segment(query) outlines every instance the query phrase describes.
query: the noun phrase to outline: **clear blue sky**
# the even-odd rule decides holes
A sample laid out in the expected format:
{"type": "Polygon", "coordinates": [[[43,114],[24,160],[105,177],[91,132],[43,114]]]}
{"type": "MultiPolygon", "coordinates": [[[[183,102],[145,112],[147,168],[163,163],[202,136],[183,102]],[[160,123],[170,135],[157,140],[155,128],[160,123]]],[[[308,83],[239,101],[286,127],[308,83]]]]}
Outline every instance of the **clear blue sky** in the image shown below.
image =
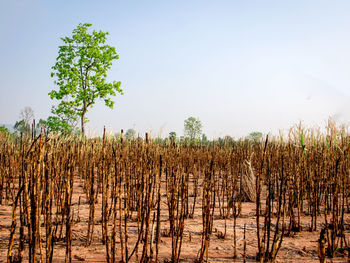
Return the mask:
{"type": "Polygon", "coordinates": [[[324,125],[329,116],[341,122],[349,122],[350,115],[350,1],[295,0],[285,1],[152,1],[100,1],[72,0],[68,1],[0,0],[0,55],[0,123],[12,124],[19,119],[20,110],[27,106],[33,107],[36,119],[47,117],[53,104],[47,93],[55,87],[50,77],[51,67],[55,62],[61,37],[69,36],[78,24],[84,22],[92,23],[94,29],[110,32],[108,43],[116,47],[120,57],[108,74],[110,80],[121,81],[125,95],[116,97],[115,110],[106,109],[101,101],[87,114],[90,121],[88,126],[92,133],[100,134],[104,126],[115,131],[134,127],[140,133],[151,130],[153,135],[165,136],[172,130],[182,135],[184,119],[190,116],[198,117],[203,122],[203,130],[210,138],[228,135],[236,137],[244,136],[253,131],[278,133],[279,129],[286,129],[302,120],[307,125],[324,125]]]}

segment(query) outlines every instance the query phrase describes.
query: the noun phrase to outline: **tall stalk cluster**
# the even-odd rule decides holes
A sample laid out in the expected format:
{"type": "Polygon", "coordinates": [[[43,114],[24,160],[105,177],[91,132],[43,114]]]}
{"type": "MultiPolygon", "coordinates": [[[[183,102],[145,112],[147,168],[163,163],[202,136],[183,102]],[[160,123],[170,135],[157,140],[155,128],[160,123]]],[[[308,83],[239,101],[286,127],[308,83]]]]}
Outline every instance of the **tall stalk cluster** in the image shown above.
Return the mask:
{"type": "MultiPolygon", "coordinates": [[[[15,140],[5,136],[0,137],[0,206],[12,206],[11,221],[7,254],[7,262],[21,262],[25,259],[31,262],[54,262],[57,246],[65,246],[65,262],[72,262],[74,247],[77,240],[73,232],[75,224],[84,225],[83,242],[86,247],[103,243],[107,262],[160,262],[160,249],[162,238],[169,238],[171,245],[168,260],[172,262],[180,262],[188,220],[196,219],[202,223],[201,241],[198,245],[197,262],[208,262],[210,258],[210,242],[213,238],[228,239],[232,232],[233,242],[232,258],[237,258],[240,253],[246,260],[246,227],[244,227],[244,251],[237,253],[237,220],[242,214],[242,204],[249,201],[255,203],[256,259],[261,262],[274,262],[286,236],[292,236],[299,231],[319,231],[318,250],[320,261],[324,262],[326,257],[334,257],[350,249],[346,232],[345,214],[350,212],[349,174],[350,170],[349,136],[345,129],[340,129],[330,122],[325,133],[313,130],[306,130],[299,126],[291,130],[287,138],[267,138],[260,142],[238,141],[233,145],[218,145],[214,143],[204,146],[191,146],[171,144],[157,144],[146,135],[146,139],[125,140],[122,135],[119,139],[107,137],[104,131],[103,138],[89,139],[79,139],[71,137],[51,137],[45,134],[34,134],[29,138],[22,137],[15,140]],[[80,221],[80,203],[88,205],[88,215],[85,221],[80,221]],[[223,232],[217,231],[217,220],[224,220],[223,232]],[[310,218],[308,226],[302,225],[301,218],[306,215],[310,218]],[[83,194],[77,201],[73,201],[80,186],[83,194]],[[228,229],[229,221],[234,229],[228,229]]],[[[189,240],[193,236],[189,228],[189,240]]]]}

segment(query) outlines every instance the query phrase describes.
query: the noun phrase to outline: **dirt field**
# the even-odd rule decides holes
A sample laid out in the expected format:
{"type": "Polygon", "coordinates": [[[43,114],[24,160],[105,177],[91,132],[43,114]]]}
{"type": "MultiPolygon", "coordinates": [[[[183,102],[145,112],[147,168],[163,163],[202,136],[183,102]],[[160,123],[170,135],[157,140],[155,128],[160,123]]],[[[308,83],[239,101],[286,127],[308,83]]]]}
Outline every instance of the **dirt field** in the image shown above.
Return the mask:
{"type": "MultiPolygon", "coordinates": [[[[257,251],[256,216],[255,215],[255,203],[245,201],[242,205],[242,213],[237,219],[236,233],[237,247],[237,258],[233,260],[233,218],[226,219],[226,237],[222,239],[221,235],[225,230],[225,220],[219,218],[217,209],[214,217],[213,232],[210,239],[209,262],[243,262],[244,246],[244,239],[243,237],[244,225],[246,226],[246,258],[247,262],[256,262],[255,258],[257,251]]],[[[89,248],[85,246],[89,208],[85,198],[81,181],[75,181],[72,201],[73,211],[72,246],[73,262],[106,262],[105,247],[101,241],[101,196],[96,206],[96,224],[94,230],[93,241],[89,248]]],[[[311,217],[305,216],[302,217],[302,226],[303,230],[290,236],[285,236],[277,258],[277,262],[319,262],[317,250],[318,245],[319,231],[324,225],[324,217],[319,215],[317,225],[317,231],[309,232],[311,217]]],[[[195,262],[201,246],[202,222],[202,218],[201,197],[199,197],[195,211],[194,217],[190,219],[185,219],[185,227],[183,241],[180,258],[182,262],[195,262]]],[[[169,228],[168,213],[165,193],[163,188],[162,194],[161,239],[159,249],[160,262],[170,262],[171,256],[171,238],[166,236],[166,232],[169,228]]],[[[6,262],[11,222],[11,204],[5,204],[0,206],[0,262],[6,262]]],[[[64,239],[56,242],[54,249],[54,262],[64,262],[65,258],[65,248],[64,239]]],[[[129,249],[132,249],[136,240],[137,228],[135,220],[130,220],[128,225],[129,249]]],[[[346,262],[348,257],[339,255],[337,258],[327,259],[327,262],[346,262]]],[[[350,216],[346,213],[344,223],[345,221],[346,236],[349,235],[350,216]]],[[[24,253],[25,262],[28,260],[28,243],[24,253]]],[[[120,253],[119,242],[118,240],[117,255],[120,253]]],[[[18,234],[16,234],[15,247],[18,242],[18,234]]],[[[137,262],[135,255],[130,262],[137,262]]],[[[140,250],[143,246],[139,246],[140,250]]]]}

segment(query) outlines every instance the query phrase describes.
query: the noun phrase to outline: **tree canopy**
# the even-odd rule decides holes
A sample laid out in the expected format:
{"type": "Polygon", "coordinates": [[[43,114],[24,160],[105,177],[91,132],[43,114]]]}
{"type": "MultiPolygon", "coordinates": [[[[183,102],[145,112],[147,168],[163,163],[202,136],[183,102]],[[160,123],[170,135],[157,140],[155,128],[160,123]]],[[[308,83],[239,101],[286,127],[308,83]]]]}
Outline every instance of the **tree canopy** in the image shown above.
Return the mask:
{"type": "Polygon", "coordinates": [[[256,142],[257,142],[262,139],[263,134],[261,132],[255,131],[253,132],[251,132],[248,137],[248,139],[253,141],[256,142]]]}
{"type": "Polygon", "coordinates": [[[85,124],[87,121],[86,114],[91,107],[95,104],[98,99],[102,99],[107,107],[113,108],[114,104],[112,97],[118,93],[123,94],[120,81],[107,82],[107,72],[111,67],[113,62],[119,58],[115,48],[105,44],[109,32],[95,31],[89,34],[88,29],[93,25],[85,23],[86,24],[79,24],[77,28],[73,30],[72,37],[67,37],[61,38],[64,44],[59,47],[58,55],[51,76],[55,78],[54,84],[58,86],[58,90],[52,90],[49,94],[50,98],[60,101],[58,105],[52,108],[52,112],[55,118],[51,118],[52,125],[58,127],[65,127],[70,126],[78,119],[80,119],[82,135],[85,135],[85,124]]]}
{"type": "Polygon", "coordinates": [[[10,130],[6,127],[4,126],[6,125],[1,125],[0,128],[0,136],[2,134],[9,135],[10,134],[10,130]]]}
{"type": "Polygon", "coordinates": [[[135,139],[136,135],[136,133],[135,129],[128,129],[125,134],[125,138],[129,140],[134,139],[135,139]]]}
{"type": "Polygon", "coordinates": [[[185,138],[187,138],[192,142],[197,139],[198,140],[199,140],[202,132],[202,124],[200,120],[193,117],[190,117],[184,121],[184,132],[185,138]]]}

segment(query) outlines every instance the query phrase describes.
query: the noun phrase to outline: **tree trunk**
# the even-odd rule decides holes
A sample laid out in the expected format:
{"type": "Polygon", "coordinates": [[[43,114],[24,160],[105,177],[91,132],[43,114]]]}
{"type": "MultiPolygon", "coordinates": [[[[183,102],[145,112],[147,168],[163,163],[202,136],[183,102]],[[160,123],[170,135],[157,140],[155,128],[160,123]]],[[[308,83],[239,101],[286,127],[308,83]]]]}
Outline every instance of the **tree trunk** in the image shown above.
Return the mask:
{"type": "Polygon", "coordinates": [[[81,129],[82,135],[84,138],[85,134],[85,130],[84,123],[85,112],[83,112],[81,116],[81,129]]]}

